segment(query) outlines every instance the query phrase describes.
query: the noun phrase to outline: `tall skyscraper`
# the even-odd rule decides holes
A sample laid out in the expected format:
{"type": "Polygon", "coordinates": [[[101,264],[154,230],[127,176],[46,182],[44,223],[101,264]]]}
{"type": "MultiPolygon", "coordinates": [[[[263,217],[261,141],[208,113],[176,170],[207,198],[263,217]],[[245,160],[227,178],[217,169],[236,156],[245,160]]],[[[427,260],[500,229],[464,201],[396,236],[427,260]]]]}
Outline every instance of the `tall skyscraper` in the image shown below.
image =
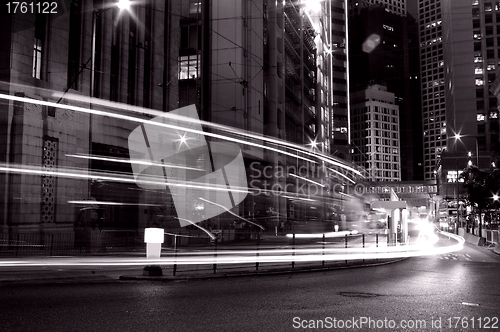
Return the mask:
{"type": "Polygon", "coordinates": [[[375,84],[369,86],[365,89],[354,92],[351,95],[352,129],[352,142],[356,147],[353,153],[353,161],[357,164],[362,166],[367,170],[366,175],[366,180],[375,182],[378,181],[401,181],[401,160],[399,135],[400,131],[399,124],[399,106],[396,105],[394,93],[388,92],[385,86],[375,84]]]}
{"type": "Polygon", "coordinates": [[[433,179],[436,162],[447,142],[447,128],[445,90],[445,78],[443,35],[443,18],[440,0],[435,1],[419,2],[419,27],[422,98],[423,122],[424,144],[424,175],[426,180],[433,179]]]}
{"type": "Polygon", "coordinates": [[[363,8],[367,8],[375,4],[381,4],[385,9],[388,12],[403,16],[407,16],[407,6],[406,4],[407,0],[351,0],[350,3],[349,15],[359,14],[363,8]]]}
{"type": "MultiPolygon", "coordinates": [[[[398,118],[398,147],[401,158],[400,180],[423,180],[422,140],[420,96],[418,46],[418,32],[415,20],[406,11],[394,10],[393,5],[389,5],[381,1],[370,1],[362,2],[350,0],[351,15],[349,23],[350,67],[350,87],[353,92],[364,89],[368,86],[379,83],[387,87],[387,91],[395,94],[395,104],[399,107],[398,118]]],[[[394,5],[398,8],[407,8],[404,1],[394,5]]]]}
{"type": "Polygon", "coordinates": [[[444,147],[449,153],[457,151],[472,151],[476,155],[476,146],[479,153],[490,151],[499,140],[499,119],[496,99],[491,90],[499,60],[498,49],[500,33],[500,4],[489,1],[436,1],[419,1],[419,14],[422,74],[422,84],[424,115],[424,139],[425,170],[426,178],[432,178],[436,160],[444,147]]]}

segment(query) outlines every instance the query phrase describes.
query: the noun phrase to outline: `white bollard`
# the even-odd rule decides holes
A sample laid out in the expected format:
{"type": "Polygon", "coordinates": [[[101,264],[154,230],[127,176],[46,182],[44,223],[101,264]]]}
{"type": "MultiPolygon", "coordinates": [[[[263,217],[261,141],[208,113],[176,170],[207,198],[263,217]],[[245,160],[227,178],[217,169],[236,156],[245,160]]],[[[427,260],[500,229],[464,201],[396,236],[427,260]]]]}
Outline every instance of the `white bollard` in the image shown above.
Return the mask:
{"type": "Polygon", "coordinates": [[[161,254],[161,245],[164,241],[164,229],[156,228],[146,228],[144,235],[144,241],[146,244],[146,253],[147,259],[159,259],[161,254]]]}

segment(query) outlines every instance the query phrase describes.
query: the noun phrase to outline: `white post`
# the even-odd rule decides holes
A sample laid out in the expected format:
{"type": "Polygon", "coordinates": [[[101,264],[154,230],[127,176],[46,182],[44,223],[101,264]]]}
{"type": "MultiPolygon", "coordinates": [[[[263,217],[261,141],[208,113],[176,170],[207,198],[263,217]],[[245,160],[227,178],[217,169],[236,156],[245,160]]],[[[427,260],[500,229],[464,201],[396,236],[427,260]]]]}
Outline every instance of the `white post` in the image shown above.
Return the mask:
{"type": "Polygon", "coordinates": [[[144,241],[146,244],[146,255],[147,259],[159,259],[161,255],[161,245],[164,241],[164,229],[156,228],[145,228],[144,241]]]}

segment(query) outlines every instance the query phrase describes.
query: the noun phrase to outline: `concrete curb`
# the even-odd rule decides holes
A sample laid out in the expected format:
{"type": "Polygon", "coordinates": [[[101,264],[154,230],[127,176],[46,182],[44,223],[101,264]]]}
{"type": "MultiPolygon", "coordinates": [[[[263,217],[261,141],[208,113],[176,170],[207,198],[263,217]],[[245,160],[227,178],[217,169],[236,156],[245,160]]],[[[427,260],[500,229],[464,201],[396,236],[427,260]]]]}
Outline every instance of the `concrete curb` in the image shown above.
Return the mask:
{"type": "Polygon", "coordinates": [[[250,277],[253,276],[270,276],[288,274],[305,273],[338,270],[357,268],[381,266],[396,263],[408,259],[407,257],[393,260],[386,260],[381,262],[353,264],[326,267],[322,266],[314,267],[300,267],[292,269],[270,269],[258,271],[247,271],[224,273],[224,272],[213,274],[209,274],[165,276],[146,276],[142,275],[136,276],[124,275],[119,277],[119,280],[126,281],[134,280],[151,281],[164,281],[187,280],[202,280],[222,278],[250,277]]]}
{"type": "Polygon", "coordinates": [[[496,244],[493,250],[491,251],[494,253],[498,255],[500,255],[500,244],[496,244]]]}

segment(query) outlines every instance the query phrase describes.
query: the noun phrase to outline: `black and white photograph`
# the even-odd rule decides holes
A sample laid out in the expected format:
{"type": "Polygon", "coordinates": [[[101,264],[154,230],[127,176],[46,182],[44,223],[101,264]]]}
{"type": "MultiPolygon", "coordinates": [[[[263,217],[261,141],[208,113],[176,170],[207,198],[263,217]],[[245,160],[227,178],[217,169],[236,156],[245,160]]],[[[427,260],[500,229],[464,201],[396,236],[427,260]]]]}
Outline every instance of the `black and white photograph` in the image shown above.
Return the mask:
{"type": "Polygon", "coordinates": [[[500,327],[500,1],[485,0],[2,0],[0,4],[0,332],[48,331],[191,332],[277,331],[495,331],[500,327]]]}

